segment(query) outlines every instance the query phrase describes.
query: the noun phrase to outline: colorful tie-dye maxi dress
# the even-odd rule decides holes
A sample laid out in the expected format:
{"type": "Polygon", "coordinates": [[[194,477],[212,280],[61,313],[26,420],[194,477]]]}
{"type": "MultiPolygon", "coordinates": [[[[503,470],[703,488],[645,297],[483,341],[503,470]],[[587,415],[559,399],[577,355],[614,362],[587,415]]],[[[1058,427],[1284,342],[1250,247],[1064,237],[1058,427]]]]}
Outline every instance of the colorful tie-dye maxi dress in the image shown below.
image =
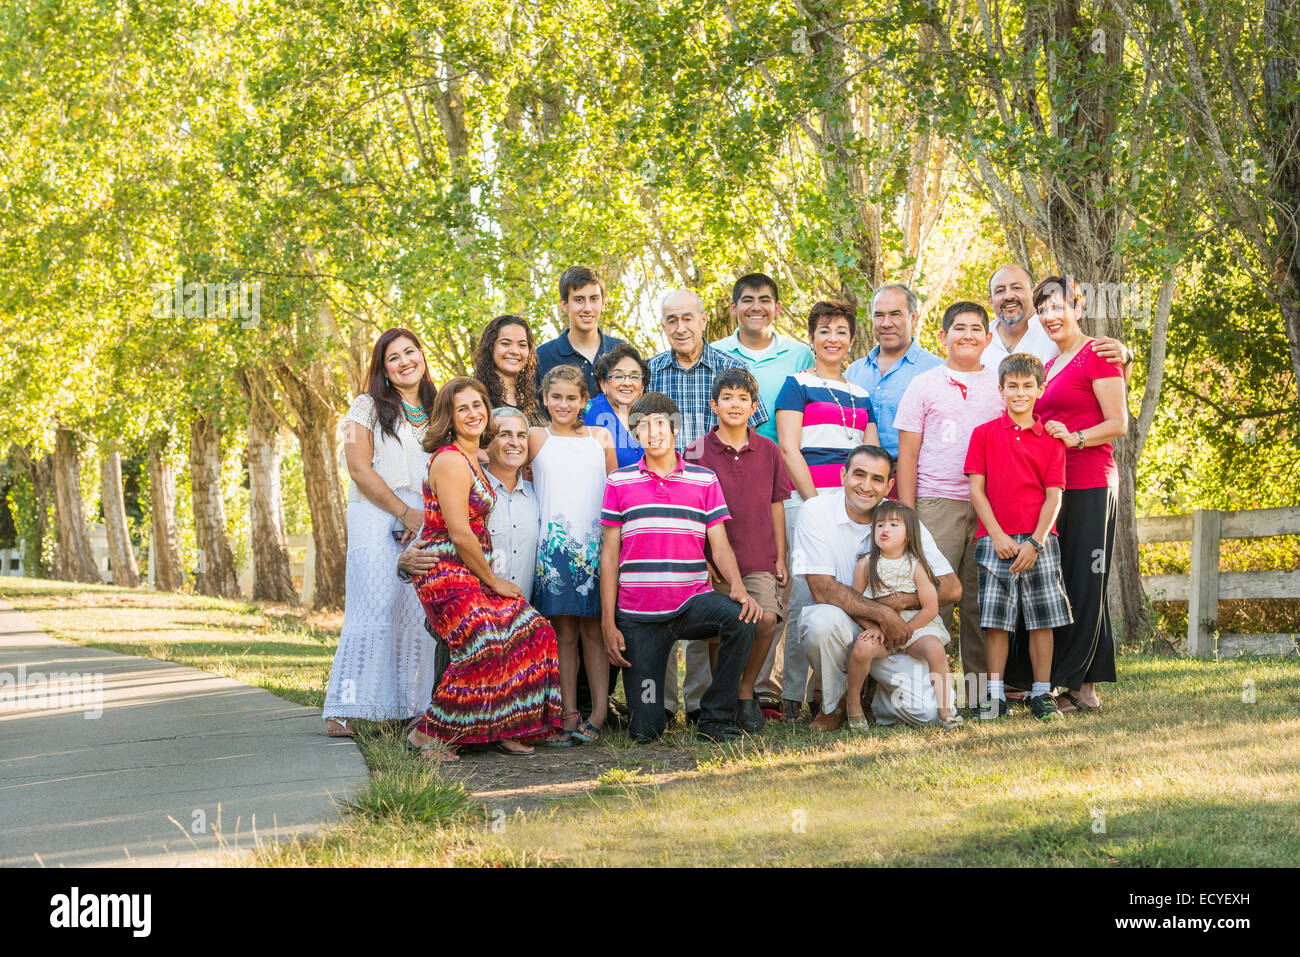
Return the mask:
{"type": "MultiPolygon", "coordinates": [[[[556,636],[550,624],[524,600],[498,596],[463,564],[450,538],[439,502],[426,482],[423,488],[424,518],[419,544],[440,560],[428,574],[415,577],[413,583],[434,631],[445,639],[452,658],[418,727],[421,732],[458,745],[513,739],[524,741],[544,737],[562,728],[556,636]]],[[[486,556],[492,553],[486,522],[495,501],[493,491],[476,474],[469,495],[469,522],[486,556]]],[[[454,451],[464,456],[457,447],[448,445],[433,454],[454,451]]]]}

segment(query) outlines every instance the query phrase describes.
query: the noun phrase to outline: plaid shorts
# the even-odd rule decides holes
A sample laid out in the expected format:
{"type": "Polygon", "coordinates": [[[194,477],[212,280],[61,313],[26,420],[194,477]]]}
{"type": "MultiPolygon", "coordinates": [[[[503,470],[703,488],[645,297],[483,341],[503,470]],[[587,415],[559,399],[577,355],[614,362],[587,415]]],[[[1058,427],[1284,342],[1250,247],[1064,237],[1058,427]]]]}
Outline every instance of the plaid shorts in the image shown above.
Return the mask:
{"type": "MultiPolygon", "coordinates": [[[[977,539],[975,556],[978,567],[980,620],[980,627],[1015,632],[1022,609],[1026,628],[1031,630],[1057,627],[1070,624],[1073,620],[1070,604],[1063,583],[1058,539],[1055,534],[1049,534],[1035,563],[1029,570],[1012,574],[1009,570],[1014,560],[999,558],[994,548],[991,537],[985,536],[977,539]]],[[[1029,532],[1009,536],[1019,544],[1030,538],[1029,532]]]]}

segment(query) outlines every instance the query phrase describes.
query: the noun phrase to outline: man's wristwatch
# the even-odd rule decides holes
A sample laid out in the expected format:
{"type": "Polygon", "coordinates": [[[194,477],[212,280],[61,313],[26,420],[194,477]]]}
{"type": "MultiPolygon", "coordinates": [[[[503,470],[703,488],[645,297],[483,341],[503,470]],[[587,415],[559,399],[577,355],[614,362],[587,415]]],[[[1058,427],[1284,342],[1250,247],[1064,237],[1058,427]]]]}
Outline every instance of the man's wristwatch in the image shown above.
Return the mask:
{"type": "Polygon", "coordinates": [[[1039,543],[1036,539],[1033,539],[1032,534],[1028,540],[1032,545],[1037,553],[1041,553],[1043,551],[1044,545],[1043,543],[1039,543]]]}
{"type": "Polygon", "coordinates": [[[1076,431],[1075,434],[1077,437],[1078,441],[1075,447],[1077,449],[1083,449],[1085,446],[1085,438],[1082,431],[1076,431]]]}

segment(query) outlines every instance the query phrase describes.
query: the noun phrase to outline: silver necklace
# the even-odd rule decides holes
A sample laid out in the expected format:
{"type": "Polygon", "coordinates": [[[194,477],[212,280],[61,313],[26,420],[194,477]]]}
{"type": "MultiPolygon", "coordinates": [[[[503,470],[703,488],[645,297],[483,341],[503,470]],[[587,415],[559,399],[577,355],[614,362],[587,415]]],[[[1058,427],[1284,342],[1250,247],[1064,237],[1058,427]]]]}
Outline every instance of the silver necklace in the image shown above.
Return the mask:
{"type": "MultiPolygon", "coordinates": [[[[841,425],[847,441],[853,441],[854,437],[853,433],[857,430],[848,425],[844,407],[840,401],[836,390],[832,388],[828,380],[818,374],[818,377],[824,387],[831,395],[839,411],[841,421],[841,425]]],[[[849,397],[854,411],[857,412],[855,400],[850,391],[849,397]]]]}

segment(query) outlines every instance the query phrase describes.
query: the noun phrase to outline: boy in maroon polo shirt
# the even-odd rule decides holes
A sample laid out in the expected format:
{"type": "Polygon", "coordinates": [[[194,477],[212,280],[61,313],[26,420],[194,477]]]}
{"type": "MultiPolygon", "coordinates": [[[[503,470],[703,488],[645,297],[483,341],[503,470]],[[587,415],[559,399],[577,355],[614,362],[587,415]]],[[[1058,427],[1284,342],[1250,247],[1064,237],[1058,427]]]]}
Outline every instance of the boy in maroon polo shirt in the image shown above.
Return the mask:
{"type": "Polygon", "coordinates": [[[975,555],[979,578],[980,625],[984,629],[989,693],[979,706],[980,719],[996,719],[1008,714],[1002,677],[1007,658],[1010,632],[1015,630],[1022,613],[1029,633],[1029,650],[1034,679],[1030,695],[1031,714],[1042,720],[1062,717],[1050,692],[1050,673],[1054,645],[1053,628],[1071,623],[1072,615],[1062,578],[1059,547],[1054,528],[1065,484],[1065,445],[1047,435],[1033,409],[1044,388],[1045,373],[1042,361],[1028,353],[1015,353],[1003,359],[998,368],[999,388],[1007,410],[999,418],[976,427],[971,435],[964,470],[969,477],[971,501],[978,518],[975,555]]]}
{"type": "MultiPolygon", "coordinates": [[[[738,564],[745,589],[763,609],[739,684],[736,721],[743,731],[751,733],[760,730],[766,721],[754,695],[754,686],[780,623],[784,620],[789,591],[784,505],[792,489],[778,446],[747,424],[758,403],[759,387],[752,373],[742,368],[723,370],[712,380],[710,408],[719,421],[713,429],[693,442],[684,453],[686,460],[711,470],[717,478],[732,519],[726,525],[726,533],[738,564]]],[[[708,556],[715,590],[727,594],[728,588],[708,556]]]]}

